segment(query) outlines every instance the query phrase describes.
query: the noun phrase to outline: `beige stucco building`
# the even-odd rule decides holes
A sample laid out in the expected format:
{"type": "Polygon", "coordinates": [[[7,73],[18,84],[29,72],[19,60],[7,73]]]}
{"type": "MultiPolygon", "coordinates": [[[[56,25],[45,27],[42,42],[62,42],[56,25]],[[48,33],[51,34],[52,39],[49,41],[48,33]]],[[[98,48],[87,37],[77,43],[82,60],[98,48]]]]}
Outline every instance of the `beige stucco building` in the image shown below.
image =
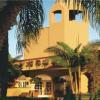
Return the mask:
{"type": "Polygon", "coordinates": [[[56,45],[56,42],[60,41],[64,42],[70,46],[70,47],[75,48],[78,44],[82,43],[82,45],[86,45],[88,42],[88,29],[89,31],[88,27],[89,25],[88,20],[84,19],[82,19],[82,13],[83,15],[82,9],[79,5],[79,8],[73,6],[73,2],[72,1],[68,7],[68,4],[63,3],[62,0],[60,0],[60,1],[53,5],[51,9],[50,8],[49,17],[49,27],[44,28],[40,30],[40,36],[38,42],[39,43],[35,43],[34,41],[31,42],[30,47],[28,50],[29,51],[28,53],[25,49],[24,55],[24,59],[36,58],[41,57],[46,57],[51,54],[47,54],[44,50],[49,47],[52,46],[56,45]],[[60,17],[58,21],[57,15],[58,16],[60,17]],[[76,17],[78,16],[79,18],[76,17]],[[32,51],[33,49],[33,53],[32,51]],[[78,9],[80,10],[77,10],[78,9]]]}
{"type": "MultiPolygon", "coordinates": [[[[35,77],[41,78],[41,82],[40,82],[35,86],[35,90],[33,88],[35,94],[33,94],[34,96],[43,97],[53,97],[56,92],[57,95],[57,91],[62,95],[64,94],[65,86],[65,82],[63,76],[67,76],[65,78],[68,80],[70,80],[68,75],[69,75],[68,69],[63,68],[59,66],[53,65],[51,61],[47,58],[50,56],[52,56],[52,54],[45,52],[45,49],[51,46],[57,45],[56,44],[56,42],[62,41],[69,45],[70,47],[74,48],[80,44],[81,42],[82,46],[83,46],[87,44],[88,42],[88,27],[89,23],[86,16],[83,20],[82,17],[83,11],[80,5],[79,6],[74,6],[73,4],[73,0],[69,3],[71,4],[65,4],[62,0],[58,0],[51,8],[49,14],[49,27],[43,28],[40,31],[40,35],[38,41],[39,42],[33,42],[35,41],[31,40],[30,46],[27,51],[25,48],[24,53],[24,60],[19,61],[16,63],[20,63],[21,67],[21,68],[25,74],[27,76],[32,78],[35,77]],[[63,82],[56,84],[56,82],[54,80],[58,77],[59,77],[64,80],[63,81],[63,82]],[[59,16],[59,18],[56,17],[59,16]],[[36,89],[38,91],[35,91],[36,89]]],[[[13,91],[17,91],[16,92],[23,88],[23,92],[21,93],[25,92],[29,93],[31,86],[30,88],[30,84],[29,87],[15,87],[8,89],[8,95],[12,96],[13,91]]],[[[88,92],[87,85],[84,87],[81,83],[81,91],[82,93],[86,93],[88,92]]],[[[84,74],[82,74],[82,82],[84,79],[84,84],[88,82],[87,77],[84,76],[84,74]]],[[[21,94],[20,92],[20,94],[16,94],[17,96],[21,94]]],[[[20,80],[19,82],[21,82],[20,80]]],[[[27,84],[29,84],[28,82],[27,84]]]]}

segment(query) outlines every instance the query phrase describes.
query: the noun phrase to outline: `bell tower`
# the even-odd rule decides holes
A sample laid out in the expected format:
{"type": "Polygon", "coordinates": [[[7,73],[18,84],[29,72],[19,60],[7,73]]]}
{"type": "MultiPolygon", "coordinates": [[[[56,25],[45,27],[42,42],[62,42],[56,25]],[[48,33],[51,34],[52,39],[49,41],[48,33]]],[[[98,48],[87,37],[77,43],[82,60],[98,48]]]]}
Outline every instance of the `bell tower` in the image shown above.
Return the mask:
{"type": "MultiPolygon", "coordinates": [[[[57,1],[52,7],[49,13],[49,27],[43,28],[40,30],[40,35],[38,41],[38,43],[34,43],[34,42],[35,41],[31,40],[30,46],[28,50],[30,53],[27,52],[27,50],[25,50],[24,57],[26,59],[31,58],[35,58],[51,56],[51,54],[49,54],[46,52],[44,52],[45,49],[51,46],[57,45],[55,44],[58,42],[64,42],[72,48],[75,48],[78,44],[82,43],[82,45],[86,45],[88,42],[88,24],[89,26],[88,20],[86,20],[82,19],[83,9],[82,11],[81,6],[77,7],[77,6],[73,5],[75,0],[70,0],[70,4],[68,3],[64,3],[63,0],[57,0],[57,1]],[[33,51],[35,52],[32,52],[33,51]]],[[[77,3],[75,4],[77,5],[77,3]]]]}
{"type": "Polygon", "coordinates": [[[85,45],[88,43],[88,28],[89,22],[88,24],[88,19],[89,18],[85,17],[89,15],[85,15],[83,19],[83,11],[80,3],[78,7],[76,2],[76,4],[74,4],[74,0],[70,0],[70,3],[66,3],[62,2],[65,0],[57,0],[55,4],[52,7],[49,14],[49,22],[50,30],[49,28],[50,35],[49,33],[50,40],[49,38],[50,42],[50,46],[57,44],[55,43],[59,41],[60,41],[64,42],[70,46],[70,47],[75,48],[78,44],[82,43],[80,44],[85,45]]]}

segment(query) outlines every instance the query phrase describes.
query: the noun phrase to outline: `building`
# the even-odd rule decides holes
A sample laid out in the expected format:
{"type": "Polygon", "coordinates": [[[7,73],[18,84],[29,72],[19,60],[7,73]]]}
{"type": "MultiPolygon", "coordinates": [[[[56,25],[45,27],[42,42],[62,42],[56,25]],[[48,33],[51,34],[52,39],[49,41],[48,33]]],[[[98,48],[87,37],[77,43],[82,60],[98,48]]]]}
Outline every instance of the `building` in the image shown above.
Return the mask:
{"type": "MultiPolygon", "coordinates": [[[[8,89],[8,96],[15,95],[21,95],[21,93],[29,93],[32,88],[33,87],[34,87],[33,91],[33,95],[37,97],[53,97],[56,95],[62,96],[65,92],[65,88],[66,80],[69,80],[70,82],[69,73],[69,69],[58,66],[52,63],[48,58],[48,57],[54,55],[46,52],[45,53],[45,49],[56,44],[56,42],[60,41],[64,42],[70,46],[70,47],[74,48],[81,43],[82,43],[82,46],[85,46],[88,42],[88,27],[89,23],[86,16],[83,20],[83,17],[82,19],[83,11],[80,5],[78,6],[80,7],[74,7],[73,2],[73,0],[68,4],[63,3],[62,0],[58,0],[52,7],[49,13],[49,27],[43,28],[40,31],[40,35],[37,43],[32,40],[30,40],[30,46],[29,48],[24,50],[24,60],[22,60],[15,63],[21,64],[20,65],[20,67],[24,74],[27,76],[26,79],[17,79],[21,81],[17,84],[18,87],[15,87],[8,89]],[[35,86],[27,85],[30,84],[31,79],[27,81],[27,77],[36,78],[40,78],[40,80],[35,86]],[[18,84],[22,83],[21,84],[21,87],[18,84]],[[17,92],[17,91],[21,91],[22,92],[17,92]],[[59,18],[56,17],[59,16],[59,18]]],[[[83,93],[87,93],[88,92],[87,88],[84,90],[85,89],[81,89],[82,94],[83,93]]],[[[87,79],[83,74],[84,81],[87,80],[87,79]]],[[[85,87],[83,86],[81,86],[81,88],[85,87]]]]}

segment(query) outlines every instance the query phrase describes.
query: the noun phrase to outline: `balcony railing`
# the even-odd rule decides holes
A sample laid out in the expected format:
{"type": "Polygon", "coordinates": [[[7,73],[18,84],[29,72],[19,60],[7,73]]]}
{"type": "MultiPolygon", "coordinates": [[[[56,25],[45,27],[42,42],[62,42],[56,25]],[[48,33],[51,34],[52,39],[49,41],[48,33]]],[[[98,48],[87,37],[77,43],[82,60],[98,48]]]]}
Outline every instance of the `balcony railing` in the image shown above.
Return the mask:
{"type": "Polygon", "coordinates": [[[38,58],[28,59],[24,60],[16,61],[16,63],[19,67],[21,70],[30,70],[43,69],[50,67],[52,64],[51,60],[47,57],[41,57],[43,58],[38,58]]]}

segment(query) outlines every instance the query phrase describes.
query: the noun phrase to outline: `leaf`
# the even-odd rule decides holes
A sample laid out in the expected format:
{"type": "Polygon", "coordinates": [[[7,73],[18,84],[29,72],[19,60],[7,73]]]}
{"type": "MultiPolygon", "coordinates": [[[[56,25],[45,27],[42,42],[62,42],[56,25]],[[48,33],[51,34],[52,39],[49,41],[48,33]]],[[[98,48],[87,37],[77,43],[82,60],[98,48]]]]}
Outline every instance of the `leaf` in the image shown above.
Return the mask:
{"type": "Polygon", "coordinates": [[[75,53],[78,53],[80,48],[82,44],[79,44],[74,50],[75,53]]]}
{"type": "Polygon", "coordinates": [[[70,66],[68,62],[68,60],[64,60],[62,57],[58,56],[52,56],[54,57],[50,57],[51,61],[58,65],[65,67],[69,67],[70,66]]]}
{"type": "Polygon", "coordinates": [[[61,48],[69,58],[70,57],[73,55],[74,55],[74,50],[67,45],[66,43],[62,42],[57,42],[59,48],[61,48]]]}

